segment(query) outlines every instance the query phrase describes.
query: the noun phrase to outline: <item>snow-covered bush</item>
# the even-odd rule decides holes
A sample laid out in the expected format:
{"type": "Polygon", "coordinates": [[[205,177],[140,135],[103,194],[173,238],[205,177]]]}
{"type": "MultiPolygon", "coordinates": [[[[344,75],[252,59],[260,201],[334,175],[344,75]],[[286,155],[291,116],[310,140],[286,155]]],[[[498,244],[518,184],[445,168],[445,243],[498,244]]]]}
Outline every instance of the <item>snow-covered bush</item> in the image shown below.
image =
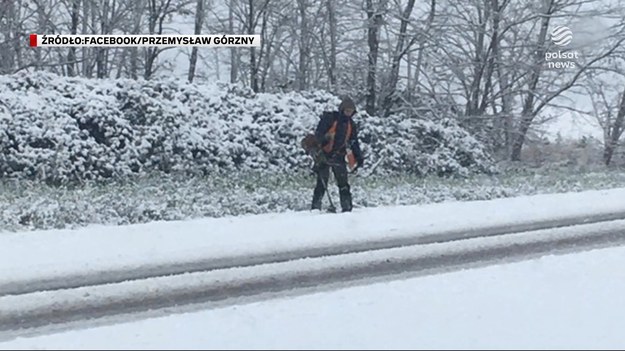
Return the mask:
{"type": "MultiPolygon", "coordinates": [[[[0,177],[39,179],[54,183],[106,179],[118,179],[155,172],[205,175],[217,172],[262,171],[282,173],[308,167],[311,162],[300,148],[300,140],[307,133],[312,131],[323,111],[335,109],[339,101],[337,97],[325,92],[258,94],[236,85],[218,83],[207,85],[191,84],[174,80],[96,80],[61,77],[41,72],[0,76],[0,99],[9,111],[0,112],[0,177]]],[[[451,120],[436,122],[420,120],[401,114],[382,119],[361,113],[355,119],[361,127],[362,142],[371,166],[381,155],[387,155],[378,169],[383,172],[406,172],[418,175],[464,175],[474,172],[490,172],[492,163],[481,145],[451,120]]]]}
{"type": "Polygon", "coordinates": [[[446,119],[436,123],[430,120],[421,119],[403,114],[398,114],[383,118],[363,114],[360,116],[362,129],[360,135],[374,155],[372,161],[378,158],[382,158],[380,167],[388,172],[405,172],[418,175],[426,175],[433,174],[441,176],[457,175],[466,176],[471,173],[492,173],[496,171],[493,159],[486,152],[484,146],[463,129],[453,119],[446,119]]]}

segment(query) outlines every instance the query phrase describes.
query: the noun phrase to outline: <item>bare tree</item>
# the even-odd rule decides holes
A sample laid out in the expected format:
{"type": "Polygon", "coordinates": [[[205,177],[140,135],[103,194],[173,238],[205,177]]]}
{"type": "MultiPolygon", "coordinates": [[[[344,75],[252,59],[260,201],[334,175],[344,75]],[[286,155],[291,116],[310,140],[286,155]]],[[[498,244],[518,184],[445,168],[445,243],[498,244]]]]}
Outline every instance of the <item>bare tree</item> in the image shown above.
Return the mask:
{"type": "MultiPolygon", "coordinates": [[[[259,88],[258,83],[258,70],[256,56],[256,50],[253,46],[250,50],[250,84],[254,92],[258,92],[259,88]]],[[[256,26],[256,18],[254,8],[254,0],[248,0],[248,6],[249,4],[248,13],[248,20],[247,22],[248,34],[253,34],[256,26]]]]}
{"type": "MultiPolygon", "coordinates": [[[[164,33],[165,20],[170,16],[179,12],[187,7],[192,2],[187,0],[147,0],[148,4],[148,34],[155,34],[160,35],[164,33]]],[[[146,48],[145,55],[144,79],[150,79],[156,70],[156,63],[158,56],[164,51],[168,49],[166,48],[154,47],[146,48]]]]}
{"type": "MultiPolygon", "coordinates": [[[[577,68],[570,74],[570,78],[558,74],[546,75],[543,68],[546,49],[545,44],[550,18],[557,13],[563,16],[581,16],[579,9],[581,2],[565,0],[544,0],[544,10],[533,65],[523,91],[526,91],[519,122],[516,128],[512,144],[510,159],[514,161],[520,160],[521,152],[528,130],[540,112],[553,101],[571,89],[577,86],[579,82],[585,78],[588,71],[595,68],[605,59],[613,56],[622,45],[625,39],[622,34],[624,29],[622,24],[613,28],[615,34],[603,40],[607,43],[593,53],[586,52],[587,57],[586,62],[578,62],[577,68]],[[572,8],[572,13],[567,13],[568,8],[572,8]],[[552,86],[558,86],[554,90],[552,86]]],[[[595,10],[590,15],[598,15],[595,10]]]]}
{"type": "Polygon", "coordinates": [[[592,72],[588,75],[582,91],[584,95],[588,96],[591,100],[592,111],[577,111],[582,114],[594,117],[602,129],[603,133],[603,142],[604,146],[603,161],[605,165],[610,165],[615,151],[619,145],[620,139],[625,128],[625,88],[622,87],[625,82],[625,72],[624,74],[617,63],[612,67],[612,69],[604,73],[592,72]]]}
{"type": "MultiPolygon", "coordinates": [[[[89,34],[91,30],[89,18],[91,13],[91,7],[95,5],[92,1],[84,1],[82,8],[82,24],[81,33],[84,35],[89,34]]],[[[81,50],[82,61],[81,64],[81,72],[82,76],[87,77],[92,77],[92,68],[90,60],[90,55],[91,50],[84,46],[81,50]]]]}
{"type": "MultiPolygon", "coordinates": [[[[436,13],[436,0],[431,0],[430,5],[429,13],[425,28],[420,36],[419,43],[415,72],[414,81],[418,92],[419,88],[420,74],[421,74],[424,57],[425,47],[431,32],[432,25],[433,25],[436,13]]],[[[410,91],[412,85],[408,84],[408,90],[410,91]]],[[[411,66],[411,62],[409,62],[409,67],[411,66]]]]}
{"type": "MultiPolygon", "coordinates": [[[[279,44],[275,42],[280,36],[279,28],[284,25],[281,12],[292,7],[292,2],[277,0],[249,0],[245,2],[230,0],[227,3],[227,11],[219,11],[216,7],[210,10],[207,25],[208,31],[225,32],[236,34],[244,33],[249,34],[261,34],[260,48],[253,47],[248,49],[234,48],[229,48],[229,58],[228,62],[230,77],[230,82],[235,83],[242,80],[250,85],[256,91],[264,90],[268,79],[273,79],[270,73],[273,63],[266,61],[271,57],[277,58],[274,51],[279,44]]],[[[294,12],[292,18],[296,18],[294,12]]]]}
{"type": "MultiPolygon", "coordinates": [[[[90,7],[91,23],[89,30],[93,33],[98,33],[104,35],[112,34],[117,30],[121,29],[123,23],[127,22],[127,17],[133,13],[132,2],[121,0],[101,0],[101,2],[94,4],[93,2],[90,7]]],[[[99,79],[111,76],[112,69],[114,69],[111,64],[112,60],[119,56],[120,49],[114,48],[101,47],[94,50],[96,75],[99,79]]],[[[83,1],[85,5],[89,1],[83,1]]]]}
{"type": "MultiPolygon", "coordinates": [[[[71,20],[70,29],[70,33],[74,35],[78,34],[78,29],[80,12],[80,8],[81,0],[71,0],[71,10],[70,14],[71,20]]],[[[69,76],[76,76],[76,65],[77,61],[76,48],[74,47],[70,47],[69,50],[67,62],[67,71],[69,76]]]]}
{"type": "MultiPolygon", "coordinates": [[[[563,71],[546,68],[545,53],[553,48],[549,39],[549,32],[555,18],[558,24],[578,18],[596,18],[614,12],[614,8],[602,8],[599,1],[589,0],[542,0],[539,5],[529,1],[515,2],[508,0],[448,0],[445,7],[437,14],[439,20],[424,44],[434,56],[424,56],[423,62],[415,74],[419,74],[418,89],[424,88],[437,105],[452,100],[458,105],[465,105],[460,122],[483,141],[492,145],[494,150],[505,151],[505,157],[515,160],[520,160],[521,151],[529,132],[540,125],[545,119],[541,112],[547,107],[561,108],[556,102],[569,91],[583,83],[587,72],[598,67],[604,60],[614,56],[617,48],[623,43],[614,36],[592,47],[584,47],[584,57],[576,62],[576,66],[563,71]]],[[[622,26],[607,32],[621,33],[622,26]]],[[[419,54],[424,55],[420,42],[419,54]]]]}
{"type": "Polygon", "coordinates": [[[408,51],[417,39],[417,35],[412,35],[412,37],[407,43],[407,35],[408,25],[415,4],[415,0],[409,0],[400,16],[400,28],[391,63],[390,74],[388,78],[388,83],[386,89],[386,94],[383,103],[384,115],[388,115],[390,113],[392,102],[392,98],[395,93],[396,88],[399,77],[400,64],[403,57],[408,51]]]}
{"type": "MultiPolygon", "coordinates": [[[[267,8],[271,0],[263,0],[257,7],[255,3],[257,0],[248,0],[246,6],[245,12],[246,16],[246,21],[244,25],[246,29],[247,34],[251,35],[255,34],[256,29],[261,18],[266,18],[265,13],[266,15],[267,8]]],[[[250,77],[250,86],[254,92],[258,92],[260,87],[259,73],[260,63],[260,59],[257,55],[256,47],[250,47],[249,73],[250,77]]],[[[266,28],[266,21],[264,21],[264,25],[261,29],[261,38],[263,32],[266,28]]],[[[263,45],[263,41],[261,39],[261,45],[263,45]]]]}
{"type": "Polygon", "coordinates": [[[262,69],[260,70],[261,78],[261,91],[267,91],[268,88],[275,88],[281,78],[275,74],[276,61],[280,56],[283,46],[288,45],[286,39],[289,32],[284,28],[289,22],[290,7],[279,1],[274,1],[268,9],[263,15],[261,30],[262,36],[264,40],[261,43],[261,54],[259,58],[259,65],[262,69]]]}
{"type": "Polygon", "coordinates": [[[307,89],[308,73],[308,64],[310,53],[310,45],[307,13],[308,11],[308,0],[297,0],[297,4],[300,24],[299,49],[299,58],[298,81],[298,89],[303,90],[307,89]]]}
{"type": "MultiPolygon", "coordinates": [[[[132,10],[131,11],[132,15],[131,16],[132,21],[131,24],[130,33],[135,35],[140,33],[143,16],[143,14],[145,7],[145,0],[133,0],[133,5],[131,5],[132,10]]],[[[139,51],[137,47],[132,47],[134,48],[130,48],[130,67],[129,69],[131,78],[136,79],[138,78],[139,62],[139,51]]]]}
{"type": "MultiPolygon", "coordinates": [[[[197,35],[201,34],[201,31],[205,15],[204,10],[204,0],[197,0],[196,6],[195,21],[194,34],[197,35]]],[[[198,52],[198,48],[194,46],[192,50],[190,61],[188,76],[188,81],[192,82],[195,74],[198,52]]]]}
{"type": "MultiPolygon", "coordinates": [[[[238,49],[233,46],[230,50],[230,83],[236,83],[238,79],[239,64],[239,60],[238,49]]],[[[235,34],[234,19],[235,14],[234,9],[234,0],[229,0],[228,13],[228,32],[231,34],[235,34]]]]}
{"type": "Polygon", "coordinates": [[[622,134],[625,129],[625,87],[621,94],[620,98],[620,102],[616,111],[616,116],[613,122],[608,125],[607,132],[604,149],[604,164],[609,165],[612,159],[615,150],[618,144],[620,138],[622,134]]]}
{"type": "Polygon", "coordinates": [[[16,11],[16,4],[12,1],[2,1],[0,4],[0,32],[2,35],[0,38],[0,73],[11,73],[15,66],[16,55],[13,43],[15,35],[15,29],[17,16],[16,11]]]}
{"type": "MultiPolygon", "coordinates": [[[[157,34],[162,34],[164,21],[168,14],[173,13],[172,8],[172,0],[148,0],[148,33],[152,35],[157,34]]],[[[154,72],[154,65],[157,58],[163,50],[162,48],[154,47],[146,48],[145,56],[144,79],[150,79],[154,72]]]]}
{"type": "Polygon", "coordinates": [[[521,150],[525,140],[528,131],[536,114],[533,113],[535,100],[538,93],[538,88],[542,70],[542,64],[544,60],[544,56],[547,49],[546,44],[548,30],[550,21],[553,14],[556,10],[556,0],[544,0],[541,15],[540,26],[540,30],[538,34],[536,49],[526,89],[527,93],[524,99],[523,106],[521,113],[521,118],[518,129],[512,144],[511,157],[511,161],[519,161],[521,156],[521,150]]]}
{"type": "Polygon", "coordinates": [[[376,77],[377,73],[377,65],[379,50],[379,31],[383,21],[383,11],[387,2],[383,0],[376,7],[373,0],[366,0],[367,28],[367,41],[369,50],[368,57],[367,75],[366,84],[367,89],[366,96],[366,112],[371,115],[376,114],[376,99],[377,81],[376,77]]]}
{"type": "MultiPolygon", "coordinates": [[[[52,20],[53,16],[52,16],[59,3],[42,0],[34,0],[33,2],[34,10],[36,14],[36,23],[34,33],[57,33],[58,31],[55,24],[52,20]]],[[[41,50],[34,50],[35,55],[32,65],[37,70],[41,69],[45,63],[52,65],[50,68],[55,68],[59,66],[58,59],[52,59],[52,50],[48,50],[44,52],[41,50]]]]}
{"type": "MultiPolygon", "coordinates": [[[[98,27],[100,31],[99,34],[109,34],[111,29],[110,23],[111,13],[115,10],[116,6],[115,0],[113,0],[111,7],[111,0],[103,0],[101,8],[92,7],[92,16],[94,27],[98,27]]],[[[108,74],[108,48],[96,48],[96,74],[97,78],[105,78],[108,74]]]]}
{"type": "Polygon", "coordinates": [[[328,18],[330,34],[330,48],[328,74],[329,83],[331,91],[335,91],[336,87],[336,67],[337,45],[337,24],[336,13],[334,4],[334,0],[327,0],[326,5],[328,14],[328,18]]]}

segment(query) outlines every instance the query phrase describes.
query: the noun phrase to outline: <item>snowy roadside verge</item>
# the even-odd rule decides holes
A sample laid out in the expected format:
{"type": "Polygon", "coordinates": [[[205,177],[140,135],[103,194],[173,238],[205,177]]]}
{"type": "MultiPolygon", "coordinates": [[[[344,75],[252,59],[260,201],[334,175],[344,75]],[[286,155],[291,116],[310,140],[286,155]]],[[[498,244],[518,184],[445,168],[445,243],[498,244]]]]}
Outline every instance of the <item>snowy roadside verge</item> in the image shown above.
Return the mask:
{"type": "MultiPolygon", "coordinates": [[[[90,225],[122,225],[161,221],[189,220],[199,218],[232,216],[309,210],[315,176],[300,173],[274,174],[240,172],[222,176],[200,177],[156,176],[104,184],[91,182],[75,187],[56,187],[28,181],[0,181],[0,235],[9,232],[56,229],[74,229],[90,225]]],[[[593,170],[540,168],[536,169],[512,169],[496,176],[476,175],[466,178],[421,177],[407,174],[386,176],[376,175],[367,177],[355,176],[350,178],[355,207],[369,207],[412,205],[457,201],[493,200],[497,198],[620,188],[625,186],[625,171],[600,169],[593,170]]],[[[338,201],[337,187],[333,184],[330,189],[333,198],[338,201]]]]}

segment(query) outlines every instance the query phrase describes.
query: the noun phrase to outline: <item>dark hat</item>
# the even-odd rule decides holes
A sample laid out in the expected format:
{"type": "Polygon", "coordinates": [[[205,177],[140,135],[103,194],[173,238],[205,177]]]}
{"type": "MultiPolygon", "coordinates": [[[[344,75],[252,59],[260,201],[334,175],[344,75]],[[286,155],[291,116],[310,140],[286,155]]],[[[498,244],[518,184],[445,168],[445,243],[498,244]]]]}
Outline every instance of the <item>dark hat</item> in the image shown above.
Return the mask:
{"type": "Polygon", "coordinates": [[[356,111],[356,107],[352,99],[348,96],[345,96],[343,97],[338,109],[342,113],[345,109],[350,108],[355,111],[356,111]]]}

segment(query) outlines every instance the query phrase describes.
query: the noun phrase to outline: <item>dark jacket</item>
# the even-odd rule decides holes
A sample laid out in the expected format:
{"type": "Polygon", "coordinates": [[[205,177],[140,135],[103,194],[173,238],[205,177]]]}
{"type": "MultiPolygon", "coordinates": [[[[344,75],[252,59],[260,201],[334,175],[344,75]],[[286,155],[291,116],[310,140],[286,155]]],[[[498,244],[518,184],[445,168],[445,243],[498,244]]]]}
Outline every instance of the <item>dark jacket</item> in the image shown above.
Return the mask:
{"type": "Polygon", "coordinates": [[[323,148],[331,141],[327,139],[327,134],[332,127],[335,121],[337,122],[333,146],[331,152],[326,152],[327,156],[332,158],[337,155],[346,155],[346,147],[350,147],[359,165],[362,166],[364,159],[359,144],[357,127],[351,118],[346,116],[341,112],[336,111],[332,112],[325,112],[322,116],[317,126],[315,136],[319,144],[323,148]],[[348,140],[345,143],[345,138],[347,133],[348,123],[351,124],[351,132],[348,140]]]}

